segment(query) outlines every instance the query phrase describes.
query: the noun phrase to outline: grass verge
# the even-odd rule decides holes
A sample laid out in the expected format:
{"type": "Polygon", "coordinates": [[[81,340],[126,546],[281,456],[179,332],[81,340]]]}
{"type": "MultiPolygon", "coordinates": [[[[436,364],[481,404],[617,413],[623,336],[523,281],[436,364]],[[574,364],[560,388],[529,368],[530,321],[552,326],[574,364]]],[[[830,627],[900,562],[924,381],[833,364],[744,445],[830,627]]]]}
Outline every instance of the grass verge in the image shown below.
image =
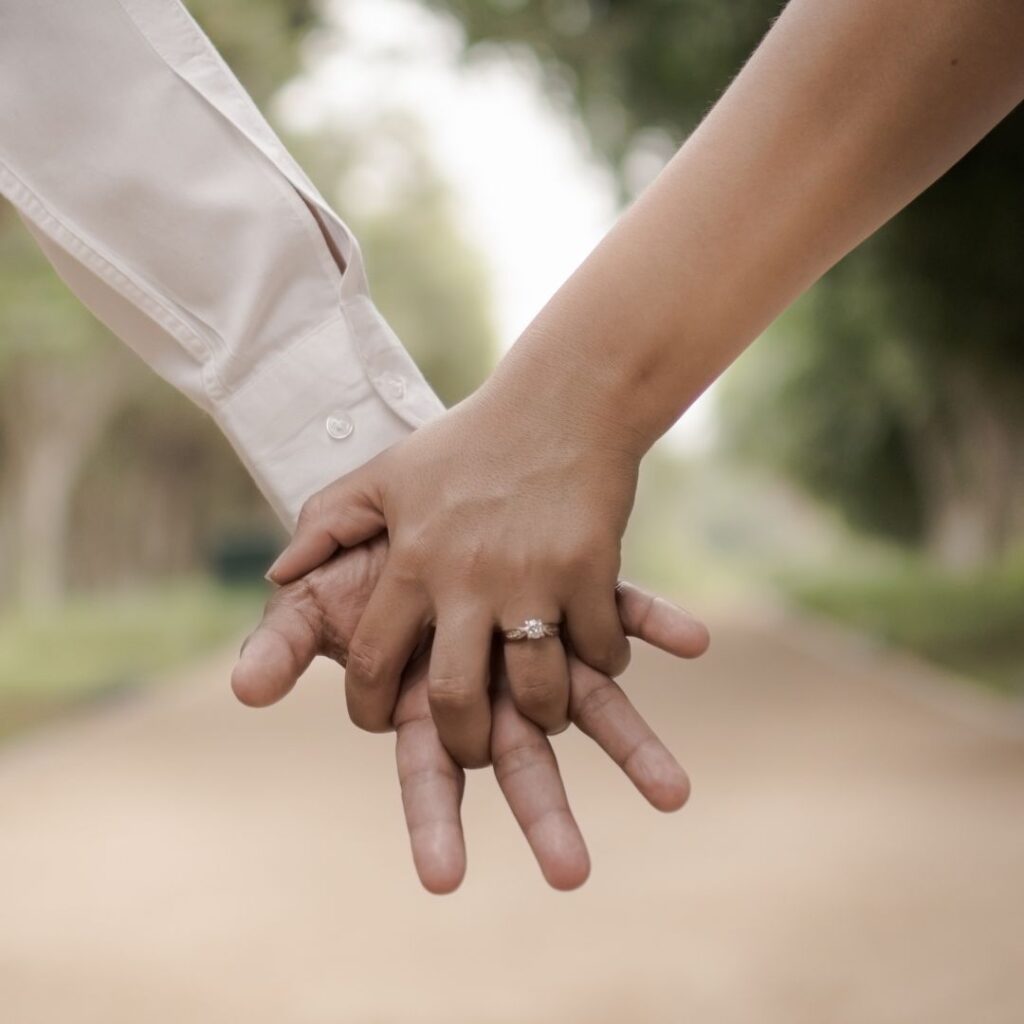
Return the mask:
{"type": "Polygon", "coordinates": [[[159,587],[77,597],[55,611],[0,614],[0,735],[12,733],[97,695],[139,682],[180,665],[244,632],[256,620],[266,592],[257,587],[233,588],[200,579],[183,581],[159,587]]]}
{"type": "Polygon", "coordinates": [[[1017,557],[997,566],[969,574],[954,574],[907,557],[880,568],[876,563],[864,572],[849,570],[833,573],[796,574],[779,577],[783,589],[796,603],[867,632],[891,644],[911,650],[929,660],[986,683],[1006,693],[1024,696],[1024,557],[1017,557]]]}

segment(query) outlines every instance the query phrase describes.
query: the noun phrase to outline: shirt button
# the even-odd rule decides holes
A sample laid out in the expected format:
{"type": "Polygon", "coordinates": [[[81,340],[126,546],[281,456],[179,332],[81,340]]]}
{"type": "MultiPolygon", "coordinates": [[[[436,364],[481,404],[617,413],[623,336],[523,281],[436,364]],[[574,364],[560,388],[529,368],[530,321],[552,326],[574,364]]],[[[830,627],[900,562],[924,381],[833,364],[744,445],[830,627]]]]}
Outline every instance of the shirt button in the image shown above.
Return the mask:
{"type": "Polygon", "coordinates": [[[354,424],[352,420],[348,415],[339,412],[331,415],[327,418],[325,426],[328,434],[332,439],[341,440],[348,438],[354,432],[354,424]]]}
{"type": "Polygon", "coordinates": [[[404,378],[397,374],[388,372],[382,375],[378,379],[378,383],[386,395],[391,398],[397,400],[404,398],[406,390],[406,382],[404,378]]]}

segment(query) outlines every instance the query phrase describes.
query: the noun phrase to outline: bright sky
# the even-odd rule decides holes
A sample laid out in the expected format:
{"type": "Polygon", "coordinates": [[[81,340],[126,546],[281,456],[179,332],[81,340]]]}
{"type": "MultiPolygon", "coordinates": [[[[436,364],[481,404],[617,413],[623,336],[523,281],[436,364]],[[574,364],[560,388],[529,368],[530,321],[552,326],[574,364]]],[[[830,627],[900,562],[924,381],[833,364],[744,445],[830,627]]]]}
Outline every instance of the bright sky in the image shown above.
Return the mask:
{"type": "MultiPolygon", "coordinates": [[[[402,111],[422,124],[424,140],[441,175],[450,183],[464,232],[489,263],[496,320],[502,342],[509,345],[605,233],[618,212],[611,174],[589,153],[583,128],[568,114],[554,109],[534,62],[498,51],[464,60],[460,27],[411,0],[333,0],[329,7],[331,29],[310,51],[309,72],[287,90],[280,103],[283,116],[298,127],[333,121],[368,130],[383,115],[402,111]]],[[[357,190],[350,203],[386,203],[388,169],[400,173],[386,152],[380,152],[371,174],[357,175],[345,187],[357,190]]],[[[683,448],[705,447],[712,431],[708,402],[696,405],[670,437],[683,448]]]]}

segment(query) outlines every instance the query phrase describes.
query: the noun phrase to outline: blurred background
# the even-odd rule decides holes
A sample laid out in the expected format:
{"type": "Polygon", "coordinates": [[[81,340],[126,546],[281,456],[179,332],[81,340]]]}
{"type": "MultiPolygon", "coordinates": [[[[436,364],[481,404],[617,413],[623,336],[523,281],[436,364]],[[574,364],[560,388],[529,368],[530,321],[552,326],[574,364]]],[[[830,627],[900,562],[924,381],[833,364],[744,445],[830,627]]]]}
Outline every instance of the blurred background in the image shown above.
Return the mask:
{"type": "MultiPolygon", "coordinates": [[[[797,678],[807,666],[762,661],[761,642],[777,632],[813,635],[814,679],[835,699],[822,665],[859,665],[853,676],[935,680],[945,695],[961,690],[980,700],[991,720],[1013,720],[1024,694],[1024,247],[1020,186],[1024,173],[1024,115],[1018,110],[920,200],[844,261],[776,323],[660,444],[647,461],[626,547],[626,572],[680,598],[725,628],[719,672],[797,678]]],[[[778,0],[325,0],[188,0],[188,6],[288,144],[363,243],[375,299],[448,404],[470,392],[631,199],[654,177],[726,85],[778,13],[778,0]]],[[[220,665],[262,607],[260,575],[282,538],[274,519],[214,426],[138,362],[67,294],[8,206],[0,207],[0,737],[0,755],[43,737],[49,722],[64,730],[120,704],[110,699],[157,679],[187,688],[199,665],[220,665]]],[[[608,1020],[681,1020],[636,1007],[625,980],[607,1006],[608,1020]]],[[[364,1009],[345,1016],[326,995],[322,1010],[276,1020],[420,1020],[364,1009]]],[[[982,1021],[1022,1019],[1018,987],[982,1021]]],[[[839,1020],[819,985],[807,1019],[839,1020]]],[[[506,1020],[469,1002],[461,1020],[506,1020]]],[[[580,1019],[604,1020],[597,997],[580,1019]]],[[[970,798],[994,799],[991,779],[970,798]]],[[[507,1019],[542,1019],[521,1007],[507,1019]]],[[[741,967],[717,965],[725,980],[741,967]]]]}

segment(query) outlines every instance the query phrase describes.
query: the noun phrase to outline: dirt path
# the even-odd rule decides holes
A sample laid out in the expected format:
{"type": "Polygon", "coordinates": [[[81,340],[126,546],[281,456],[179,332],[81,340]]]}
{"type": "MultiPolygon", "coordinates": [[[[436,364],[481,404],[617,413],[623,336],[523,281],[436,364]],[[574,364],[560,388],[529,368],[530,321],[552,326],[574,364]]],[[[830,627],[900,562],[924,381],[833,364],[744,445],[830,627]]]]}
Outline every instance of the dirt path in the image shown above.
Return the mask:
{"type": "Polygon", "coordinates": [[[347,725],[334,670],[318,666],[288,704],[272,712],[246,712],[231,701],[225,682],[231,656],[207,664],[187,678],[0,748],[0,1018],[6,1024],[549,1024],[909,1024],[1019,1024],[1024,1018],[1024,726],[1017,712],[899,659],[873,656],[815,627],[714,621],[716,646],[701,665],[685,666],[639,651],[628,681],[638,701],[692,772],[692,805],[668,818],[649,810],[610,765],[578,735],[559,738],[568,786],[594,858],[594,876],[582,891],[564,896],[546,890],[489,777],[472,777],[466,807],[471,872],[458,895],[438,900],[419,891],[409,864],[388,740],[358,734],[347,725]]]}

